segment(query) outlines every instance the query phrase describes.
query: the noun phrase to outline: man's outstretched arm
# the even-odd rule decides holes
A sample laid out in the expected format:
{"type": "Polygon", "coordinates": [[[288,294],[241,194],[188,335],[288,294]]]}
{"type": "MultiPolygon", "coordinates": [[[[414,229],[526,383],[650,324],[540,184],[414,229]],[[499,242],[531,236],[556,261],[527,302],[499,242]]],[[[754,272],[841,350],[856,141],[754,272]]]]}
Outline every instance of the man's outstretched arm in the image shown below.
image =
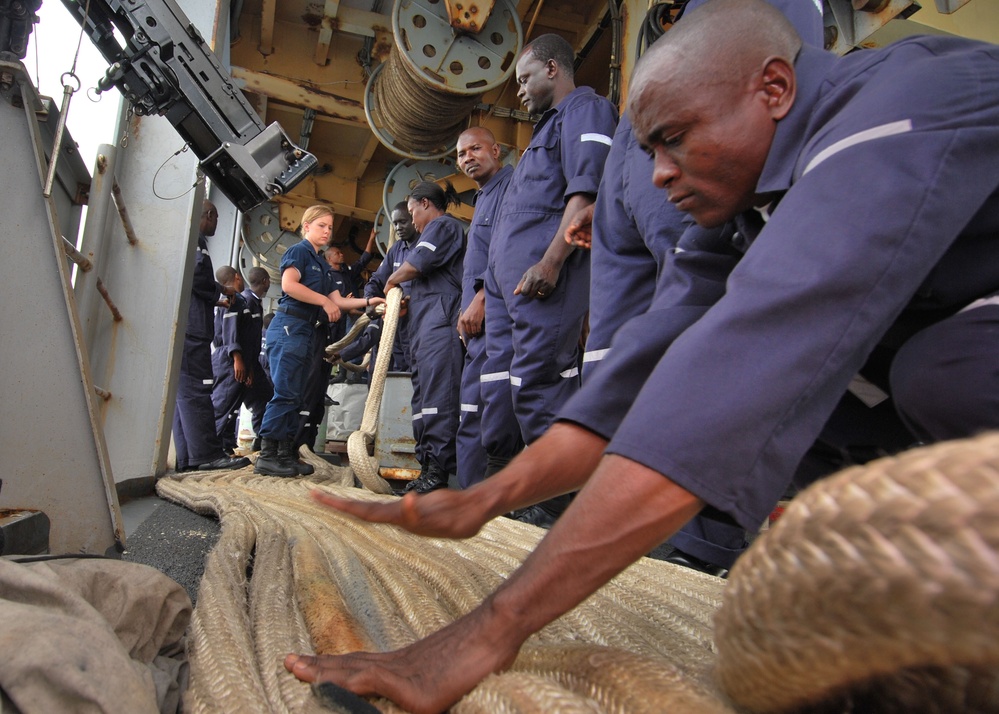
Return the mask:
{"type": "Polygon", "coordinates": [[[467,490],[443,489],[426,494],[407,493],[403,498],[385,502],[355,501],[316,490],[312,495],[314,499],[337,510],[360,519],[378,523],[391,523],[416,534],[435,537],[464,538],[475,535],[486,522],[505,513],[581,488],[598,464],[607,441],[591,431],[570,423],[556,423],[529,448],[524,451],[499,473],[467,490]]]}
{"type": "Polygon", "coordinates": [[[287,656],[284,666],[304,681],[331,681],[360,695],[384,695],[404,708],[417,714],[439,712],[451,706],[487,675],[510,667],[525,639],[587,598],[621,571],[667,538],[702,508],[704,502],[653,470],[619,456],[606,456],[573,503],[527,560],[503,585],[472,612],[439,631],[403,649],[386,653],[357,653],[341,656],[287,656]]]}

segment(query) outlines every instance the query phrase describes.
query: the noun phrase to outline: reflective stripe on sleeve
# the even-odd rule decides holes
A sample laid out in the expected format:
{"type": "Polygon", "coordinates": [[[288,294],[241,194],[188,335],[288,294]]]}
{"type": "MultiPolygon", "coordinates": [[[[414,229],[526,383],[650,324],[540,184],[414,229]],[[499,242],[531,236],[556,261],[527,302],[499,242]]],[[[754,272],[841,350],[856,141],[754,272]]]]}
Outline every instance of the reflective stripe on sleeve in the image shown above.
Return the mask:
{"type": "Polygon", "coordinates": [[[596,142],[604,144],[608,146],[612,146],[612,138],[604,134],[596,133],[583,133],[580,138],[581,142],[596,142]]]}
{"type": "Polygon", "coordinates": [[[912,121],[907,119],[878,126],[854,134],[836,142],[819,152],[807,165],[802,175],[806,174],[827,159],[848,148],[869,141],[912,131],[912,121]]]}

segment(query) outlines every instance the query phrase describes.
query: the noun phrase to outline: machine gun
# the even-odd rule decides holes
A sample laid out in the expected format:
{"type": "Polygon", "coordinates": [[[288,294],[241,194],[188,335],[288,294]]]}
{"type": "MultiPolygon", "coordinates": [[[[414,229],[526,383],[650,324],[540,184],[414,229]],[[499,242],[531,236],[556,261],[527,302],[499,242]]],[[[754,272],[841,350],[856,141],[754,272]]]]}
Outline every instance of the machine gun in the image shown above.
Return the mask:
{"type": "Polygon", "coordinates": [[[111,66],[97,85],[100,92],[116,86],[138,115],[160,114],[166,117],[200,160],[201,170],[243,213],[296,185],[318,165],[316,157],[294,144],[276,121],[267,128],[243,96],[198,31],[173,0],[61,0],[111,66]],[[126,40],[123,47],[114,31],[126,40]]]}

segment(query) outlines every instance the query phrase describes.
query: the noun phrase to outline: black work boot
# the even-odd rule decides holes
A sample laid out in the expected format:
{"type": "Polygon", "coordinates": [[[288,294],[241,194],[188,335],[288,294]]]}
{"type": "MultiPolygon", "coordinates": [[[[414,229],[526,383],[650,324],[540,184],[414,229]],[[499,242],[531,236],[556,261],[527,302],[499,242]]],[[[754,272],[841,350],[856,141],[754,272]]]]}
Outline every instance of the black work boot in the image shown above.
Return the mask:
{"type": "Polygon", "coordinates": [[[512,519],[547,529],[551,528],[572,501],[572,494],[565,494],[507,514],[512,519]]]}
{"type": "Polygon", "coordinates": [[[436,490],[448,487],[448,475],[435,463],[431,462],[425,468],[420,477],[409,484],[406,489],[408,491],[413,491],[419,494],[424,494],[436,490]]]}
{"type": "Polygon", "coordinates": [[[254,471],[255,473],[274,476],[289,477],[297,476],[298,472],[294,465],[289,464],[278,456],[278,442],[271,439],[263,438],[261,441],[261,449],[258,454],[254,471]]]}
{"type": "Polygon", "coordinates": [[[394,493],[401,496],[415,488],[417,482],[424,478],[427,470],[427,466],[421,464],[421,471],[417,477],[407,482],[399,488],[394,489],[394,493]]]}
{"type": "Polygon", "coordinates": [[[278,458],[284,463],[289,464],[296,470],[296,474],[304,476],[310,475],[314,473],[314,467],[309,464],[299,461],[297,452],[294,441],[289,440],[278,443],[278,458]]]}
{"type": "Polygon", "coordinates": [[[251,447],[251,453],[257,452],[261,450],[261,444],[262,440],[260,436],[256,436],[253,440],[251,447]]]}

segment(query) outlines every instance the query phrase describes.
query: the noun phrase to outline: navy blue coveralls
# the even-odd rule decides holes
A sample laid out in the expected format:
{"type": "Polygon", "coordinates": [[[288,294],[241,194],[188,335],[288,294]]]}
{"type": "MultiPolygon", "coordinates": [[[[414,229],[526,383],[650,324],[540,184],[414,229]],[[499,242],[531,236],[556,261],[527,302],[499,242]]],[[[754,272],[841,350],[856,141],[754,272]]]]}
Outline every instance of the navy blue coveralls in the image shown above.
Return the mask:
{"type": "Polygon", "coordinates": [[[185,335],[172,431],[176,450],[176,470],[186,470],[220,459],[224,454],[216,431],[212,392],[213,380],[211,357],[211,342],[214,334],[213,310],[221,295],[221,286],[216,282],[205,235],[199,235],[197,246],[191,298],[185,335]]]}
{"type": "MultiPolygon", "coordinates": [[[[364,290],[364,297],[384,297],[384,287],[390,275],[406,261],[411,249],[411,243],[398,239],[388,250],[385,257],[365,285],[364,290]]],[[[409,371],[411,366],[411,359],[409,337],[409,314],[401,317],[397,324],[396,335],[390,367],[391,371],[409,371]]],[[[405,282],[400,285],[404,295],[409,295],[410,282],[405,282]]],[[[415,243],[418,238],[418,234],[411,240],[415,243]]],[[[414,382],[414,391],[418,388],[414,382]]]]}
{"type": "MultiPolygon", "coordinates": [[[[306,397],[305,390],[312,353],[312,345],[315,338],[315,324],[318,319],[320,307],[299,301],[285,293],[281,297],[274,317],[266,333],[267,356],[273,384],[274,394],[266,409],[261,429],[261,437],[279,442],[295,440],[306,397]]],[[[327,277],[328,264],[308,241],[304,239],[284,252],[280,266],[281,273],[288,269],[298,269],[301,284],[324,296],[330,293],[327,277]]]]}
{"type": "MultiPolygon", "coordinates": [[[[693,221],[666,200],[665,192],[652,183],[653,161],[639,145],[632,131],[629,117],[625,114],[621,118],[607,162],[596,201],[592,229],[591,272],[600,278],[591,281],[589,331],[583,361],[583,381],[587,383],[608,353],[614,333],[623,322],[646,311],[652,300],[659,275],[684,231],[693,221]],[[626,286],[624,290],[609,291],[609,286],[626,286]]],[[[692,520],[670,539],[669,543],[683,552],[724,568],[730,568],[746,546],[744,529],[725,520],[714,520],[709,513],[692,520]]],[[[805,43],[819,48],[823,41],[822,13],[811,0],[770,0],[792,23],[805,43]]],[[[706,0],[690,0],[682,12],[688,12],[706,0]]]]}
{"type": "Polygon", "coordinates": [[[255,435],[259,435],[266,406],[274,394],[269,377],[260,361],[263,331],[263,308],[261,299],[248,287],[241,294],[246,302],[250,319],[246,334],[242,339],[244,365],[248,373],[252,375],[252,382],[243,390],[243,405],[252,413],[252,427],[255,435]]]}
{"type": "MultiPolygon", "coordinates": [[[[311,449],[317,440],[320,425],[326,409],[325,402],[332,368],[332,364],[325,359],[325,348],[346,334],[347,317],[345,309],[336,322],[330,323],[324,311],[319,311],[315,328],[315,335],[312,343],[311,357],[305,389],[304,404],[296,439],[296,445],[308,444],[311,449]]],[[[342,273],[332,268],[326,263],[326,283],[330,292],[336,291],[342,296],[349,296],[342,273]]]]}
{"type": "Polygon", "coordinates": [[[483,441],[490,456],[510,458],[522,447],[505,421],[509,408],[503,401],[511,398],[523,444],[530,444],[549,428],[560,408],[579,387],[579,339],[588,305],[589,285],[589,252],[575,250],[564,263],[555,291],[544,300],[529,300],[513,293],[526,271],[541,260],[559,228],[567,201],[577,193],[596,195],[618,117],[614,105],[588,87],[579,87],[543,115],[534,129],[532,140],[517,165],[501,206],[500,217],[490,245],[486,278],[486,361],[480,380],[483,405],[483,441]]]}
{"type": "MultiPolygon", "coordinates": [[[[322,312],[319,317],[319,323],[316,327],[316,340],[313,346],[313,360],[306,388],[308,403],[308,413],[305,417],[296,442],[301,443],[313,444],[317,439],[320,426],[326,409],[325,400],[332,370],[332,364],[325,359],[325,351],[328,346],[343,339],[353,321],[347,311],[343,311],[339,320],[331,324],[327,322],[322,312]]],[[[361,291],[361,272],[373,257],[367,251],[352,265],[346,265],[340,270],[330,267],[328,271],[328,278],[331,289],[337,292],[343,297],[353,297],[361,291]]]]}
{"type": "MultiPolygon", "coordinates": [[[[353,265],[344,265],[342,270],[331,268],[333,282],[343,297],[363,297],[363,281],[361,277],[361,272],[370,261],[372,257],[370,253],[365,252],[353,265]]],[[[353,325],[356,320],[348,311],[344,311],[340,321],[330,326],[329,345],[342,339],[353,325]]]]}
{"type": "Polygon", "coordinates": [[[345,362],[352,362],[363,359],[364,356],[369,350],[376,349],[380,340],[383,322],[382,319],[376,319],[371,321],[357,339],[352,342],[343,349],[340,354],[341,360],[345,362]]]}
{"type": "Polygon", "coordinates": [[[342,269],[338,270],[334,269],[334,273],[338,273],[343,282],[345,292],[340,293],[345,297],[360,295],[364,284],[362,272],[367,265],[371,262],[373,255],[368,252],[363,252],[355,263],[349,265],[344,264],[342,269]]]}
{"type": "MultiPolygon", "coordinates": [[[[412,248],[411,243],[403,240],[398,240],[389,247],[384,258],[365,286],[364,291],[365,298],[384,297],[384,287],[390,275],[407,260],[412,248]]],[[[411,314],[408,312],[398,319],[390,366],[391,371],[411,371],[413,363],[410,339],[411,314]]],[[[413,419],[413,429],[416,459],[423,465],[425,458],[422,435],[424,425],[422,419],[413,419]]],[[[420,399],[420,386],[417,375],[411,373],[411,378],[414,403],[420,399]]],[[[404,296],[410,295],[411,282],[405,282],[400,285],[404,296]]],[[[377,345],[372,353],[372,362],[377,359],[377,345]]],[[[412,238],[412,244],[418,240],[418,233],[412,238]]]]}
{"type": "MultiPolygon", "coordinates": [[[[481,421],[482,402],[480,380],[486,357],[486,338],[482,332],[479,336],[467,337],[460,391],[460,422],[456,438],[458,484],[463,489],[483,480],[486,468],[486,451],[482,440],[481,421]]],[[[461,311],[466,311],[479,290],[483,287],[493,229],[499,216],[499,208],[513,173],[513,167],[504,166],[475,193],[474,203],[475,211],[468,233],[463,267],[461,311]]],[[[501,383],[507,396],[496,405],[497,409],[506,408],[506,414],[501,419],[501,423],[510,426],[517,425],[509,396],[509,379],[501,383]]]]}
{"type": "Polygon", "coordinates": [[[633,134],[629,118],[624,113],[617,128],[596,199],[592,228],[591,273],[599,278],[591,281],[590,296],[589,330],[583,360],[583,376],[584,382],[608,352],[614,332],[626,320],[645,311],[651,302],[660,270],[691,220],[666,200],[665,193],[652,183],[652,159],[642,150],[633,134]]]}
{"type": "Polygon", "coordinates": [[[694,228],[683,236],[649,311],[621,328],[600,371],[559,415],[611,439],[607,452],[621,455],[665,475],[747,529],[757,529],[789,485],[798,465],[870,355],[880,346],[896,350],[889,387],[897,408],[914,432],[928,439],[952,438],[999,426],[999,308],[993,298],[999,290],[999,97],[999,47],[952,38],[917,37],[842,58],[805,46],[795,63],[797,91],[793,108],[778,125],[756,192],[778,196],[768,208],[737,216],[735,235],[714,245],[694,228]]]}
{"type": "Polygon", "coordinates": [[[409,307],[413,381],[421,386],[418,396],[415,389],[412,404],[414,424],[422,421],[423,467],[435,462],[444,475],[457,471],[455,437],[458,427],[460,382],[463,357],[461,344],[456,328],[461,299],[462,270],[465,242],[464,225],[451,215],[444,214],[428,222],[406,260],[421,273],[411,281],[409,307]]]}
{"type": "Polygon", "coordinates": [[[233,353],[246,357],[250,344],[244,347],[243,343],[252,327],[249,308],[242,294],[232,295],[229,308],[219,307],[215,308],[215,320],[212,359],[214,383],[212,393],[216,429],[223,449],[226,453],[232,454],[237,445],[237,438],[239,411],[246,385],[237,381],[234,374],[233,353]]]}

